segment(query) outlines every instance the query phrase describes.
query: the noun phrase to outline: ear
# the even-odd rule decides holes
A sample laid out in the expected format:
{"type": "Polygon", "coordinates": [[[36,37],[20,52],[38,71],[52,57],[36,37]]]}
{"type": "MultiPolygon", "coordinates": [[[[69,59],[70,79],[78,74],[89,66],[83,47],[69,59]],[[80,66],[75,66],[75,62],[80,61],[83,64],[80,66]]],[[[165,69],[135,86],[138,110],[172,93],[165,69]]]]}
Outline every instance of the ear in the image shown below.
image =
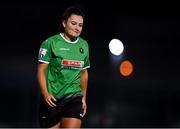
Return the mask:
{"type": "Polygon", "coordinates": [[[62,23],[62,24],[65,29],[66,26],[65,19],[62,23]]]}

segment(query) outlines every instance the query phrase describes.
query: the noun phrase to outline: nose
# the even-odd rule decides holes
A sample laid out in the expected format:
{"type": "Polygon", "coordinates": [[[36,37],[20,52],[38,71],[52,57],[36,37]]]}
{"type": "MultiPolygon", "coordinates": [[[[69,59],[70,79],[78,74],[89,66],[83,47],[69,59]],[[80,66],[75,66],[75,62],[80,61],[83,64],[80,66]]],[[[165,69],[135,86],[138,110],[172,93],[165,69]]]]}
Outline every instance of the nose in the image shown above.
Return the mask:
{"type": "Polygon", "coordinates": [[[75,30],[79,32],[80,28],[77,24],[75,27],[75,30]]]}

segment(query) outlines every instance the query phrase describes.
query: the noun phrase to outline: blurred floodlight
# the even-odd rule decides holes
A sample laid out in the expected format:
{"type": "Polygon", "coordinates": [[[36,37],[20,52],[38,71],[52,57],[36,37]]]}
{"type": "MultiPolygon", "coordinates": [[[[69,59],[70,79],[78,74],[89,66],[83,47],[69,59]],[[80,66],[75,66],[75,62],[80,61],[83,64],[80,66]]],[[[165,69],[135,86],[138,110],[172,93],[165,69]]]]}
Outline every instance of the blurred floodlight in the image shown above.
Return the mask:
{"type": "Polygon", "coordinates": [[[122,54],[122,53],[124,49],[124,47],[122,43],[119,39],[112,39],[109,44],[109,49],[111,53],[117,56],[121,54],[122,54]]]}
{"type": "Polygon", "coordinates": [[[120,64],[120,68],[118,69],[120,69],[120,73],[124,76],[128,76],[132,74],[133,70],[133,65],[129,60],[125,60],[120,64]]]}

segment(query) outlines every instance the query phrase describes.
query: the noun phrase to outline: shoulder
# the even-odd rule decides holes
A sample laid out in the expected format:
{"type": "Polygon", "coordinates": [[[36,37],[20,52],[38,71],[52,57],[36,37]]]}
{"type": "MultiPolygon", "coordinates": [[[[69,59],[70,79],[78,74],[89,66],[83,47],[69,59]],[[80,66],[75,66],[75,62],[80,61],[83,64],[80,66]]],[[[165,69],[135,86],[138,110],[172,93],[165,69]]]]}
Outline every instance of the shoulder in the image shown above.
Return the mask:
{"type": "Polygon", "coordinates": [[[81,37],[79,37],[79,42],[80,42],[84,45],[88,47],[88,43],[87,40],[86,40],[81,37]]]}
{"type": "Polygon", "coordinates": [[[46,39],[47,41],[52,42],[58,40],[59,40],[59,35],[57,34],[55,35],[54,35],[46,39]]]}
{"type": "Polygon", "coordinates": [[[42,44],[46,45],[44,44],[49,45],[58,40],[59,36],[58,38],[58,34],[51,36],[45,39],[42,43],[42,44]]]}

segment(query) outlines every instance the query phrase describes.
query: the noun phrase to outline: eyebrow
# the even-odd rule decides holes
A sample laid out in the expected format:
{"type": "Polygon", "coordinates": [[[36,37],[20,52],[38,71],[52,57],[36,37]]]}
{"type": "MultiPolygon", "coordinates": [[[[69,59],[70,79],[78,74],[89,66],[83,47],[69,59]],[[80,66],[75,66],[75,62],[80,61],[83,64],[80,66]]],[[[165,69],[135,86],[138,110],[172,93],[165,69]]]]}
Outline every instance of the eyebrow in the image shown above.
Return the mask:
{"type": "Polygon", "coordinates": [[[83,24],[83,22],[81,22],[79,23],[73,20],[70,22],[74,22],[79,24],[83,24]]]}

